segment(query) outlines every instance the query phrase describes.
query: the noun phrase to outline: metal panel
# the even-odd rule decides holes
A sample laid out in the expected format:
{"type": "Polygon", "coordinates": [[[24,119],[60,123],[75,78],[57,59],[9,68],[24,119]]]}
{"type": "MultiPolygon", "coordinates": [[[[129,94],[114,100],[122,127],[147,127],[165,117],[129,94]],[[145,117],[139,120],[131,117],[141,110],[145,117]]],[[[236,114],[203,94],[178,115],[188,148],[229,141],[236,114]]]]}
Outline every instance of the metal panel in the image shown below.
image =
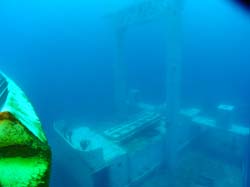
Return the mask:
{"type": "Polygon", "coordinates": [[[7,98],[8,92],[8,84],[5,78],[1,73],[0,76],[0,108],[1,110],[7,98]]]}

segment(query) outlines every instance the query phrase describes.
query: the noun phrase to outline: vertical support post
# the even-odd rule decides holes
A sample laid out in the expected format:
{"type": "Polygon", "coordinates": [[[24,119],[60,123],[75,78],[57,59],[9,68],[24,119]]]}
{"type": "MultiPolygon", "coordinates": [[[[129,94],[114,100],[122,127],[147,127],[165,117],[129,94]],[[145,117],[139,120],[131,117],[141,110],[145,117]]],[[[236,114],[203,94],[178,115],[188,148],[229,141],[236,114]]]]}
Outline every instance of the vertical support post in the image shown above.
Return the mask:
{"type": "Polygon", "coordinates": [[[124,44],[124,37],[125,29],[121,28],[118,28],[116,31],[116,39],[117,55],[116,60],[114,64],[114,88],[115,106],[116,114],[119,116],[123,116],[126,111],[127,88],[127,83],[126,78],[127,80],[126,72],[126,68],[127,70],[124,60],[124,52],[123,48],[124,44]]]}
{"type": "Polygon", "coordinates": [[[166,14],[165,18],[166,28],[166,65],[165,63],[166,69],[166,116],[168,132],[166,135],[166,163],[165,163],[170,170],[173,170],[176,166],[178,158],[178,150],[180,146],[179,143],[182,137],[182,133],[180,133],[182,130],[180,122],[179,114],[180,108],[180,98],[181,76],[182,49],[181,45],[182,41],[181,33],[181,24],[182,0],[172,0],[169,6],[171,6],[166,14]]]}

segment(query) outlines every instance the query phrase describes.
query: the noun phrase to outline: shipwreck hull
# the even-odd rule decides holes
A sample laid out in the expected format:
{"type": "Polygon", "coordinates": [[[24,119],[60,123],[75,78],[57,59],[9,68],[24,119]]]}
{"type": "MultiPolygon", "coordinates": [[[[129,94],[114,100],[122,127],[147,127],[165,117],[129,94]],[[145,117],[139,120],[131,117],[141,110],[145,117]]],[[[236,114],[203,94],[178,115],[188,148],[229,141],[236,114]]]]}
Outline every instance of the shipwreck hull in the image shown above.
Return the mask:
{"type": "Polygon", "coordinates": [[[49,186],[49,181],[51,162],[51,151],[46,138],[43,132],[41,124],[31,104],[23,92],[13,81],[3,74],[0,73],[0,174],[0,187],[28,187],[49,186]]]}

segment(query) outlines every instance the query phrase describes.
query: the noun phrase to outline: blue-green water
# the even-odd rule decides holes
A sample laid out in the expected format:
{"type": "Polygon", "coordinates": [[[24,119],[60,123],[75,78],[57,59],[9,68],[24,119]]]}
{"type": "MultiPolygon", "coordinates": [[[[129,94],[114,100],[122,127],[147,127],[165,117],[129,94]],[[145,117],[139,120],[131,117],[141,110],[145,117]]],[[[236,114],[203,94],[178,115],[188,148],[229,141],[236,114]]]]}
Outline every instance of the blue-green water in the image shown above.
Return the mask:
{"type": "MultiPolygon", "coordinates": [[[[113,65],[116,61],[116,39],[113,26],[108,20],[107,15],[128,6],[136,1],[128,0],[118,1],[108,0],[104,1],[96,0],[55,0],[33,1],[1,0],[0,5],[0,69],[11,77],[23,88],[34,105],[42,122],[49,141],[53,145],[55,134],[52,124],[58,119],[67,118],[82,117],[88,120],[101,120],[113,115],[114,111],[114,82],[113,65]]],[[[240,123],[249,124],[250,96],[249,84],[250,80],[250,17],[247,13],[228,1],[216,0],[199,1],[195,0],[187,0],[183,2],[182,17],[182,37],[181,41],[182,55],[181,106],[197,106],[202,108],[209,114],[214,114],[213,109],[220,103],[228,103],[236,106],[236,120],[240,123]]],[[[140,90],[140,99],[147,103],[158,104],[164,103],[165,97],[166,76],[165,71],[165,47],[166,38],[164,26],[166,24],[164,19],[158,19],[146,23],[130,27],[126,33],[124,44],[124,61],[127,66],[127,81],[130,88],[140,90]]],[[[55,163],[53,167],[51,182],[53,186],[58,187],[63,185],[59,182],[64,169],[62,165],[55,163]]],[[[64,177],[65,186],[69,186],[71,180],[64,177]]]]}

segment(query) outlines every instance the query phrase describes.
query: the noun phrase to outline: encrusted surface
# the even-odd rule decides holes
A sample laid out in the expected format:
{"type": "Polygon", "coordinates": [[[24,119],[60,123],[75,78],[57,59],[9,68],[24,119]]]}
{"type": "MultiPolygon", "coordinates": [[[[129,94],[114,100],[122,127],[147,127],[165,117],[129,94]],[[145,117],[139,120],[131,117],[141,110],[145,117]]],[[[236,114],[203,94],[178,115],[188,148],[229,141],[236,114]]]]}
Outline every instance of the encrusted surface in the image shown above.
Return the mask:
{"type": "Polygon", "coordinates": [[[8,112],[1,112],[0,115],[0,174],[0,187],[29,187],[48,186],[49,180],[50,167],[51,155],[50,149],[47,143],[42,142],[27,129],[20,121],[15,118],[15,116],[8,112]]]}
{"type": "Polygon", "coordinates": [[[8,83],[8,92],[9,90],[8,96],[4,105],[1,111],[4,112],[9,112],[14,115],[17,119],[37,137],[43,142],[47,141],[44,133],[43,132],[39,118],[37,116],[33,107],[21,89],[10,79],[6,77],[5,77],[8,83]]]}

